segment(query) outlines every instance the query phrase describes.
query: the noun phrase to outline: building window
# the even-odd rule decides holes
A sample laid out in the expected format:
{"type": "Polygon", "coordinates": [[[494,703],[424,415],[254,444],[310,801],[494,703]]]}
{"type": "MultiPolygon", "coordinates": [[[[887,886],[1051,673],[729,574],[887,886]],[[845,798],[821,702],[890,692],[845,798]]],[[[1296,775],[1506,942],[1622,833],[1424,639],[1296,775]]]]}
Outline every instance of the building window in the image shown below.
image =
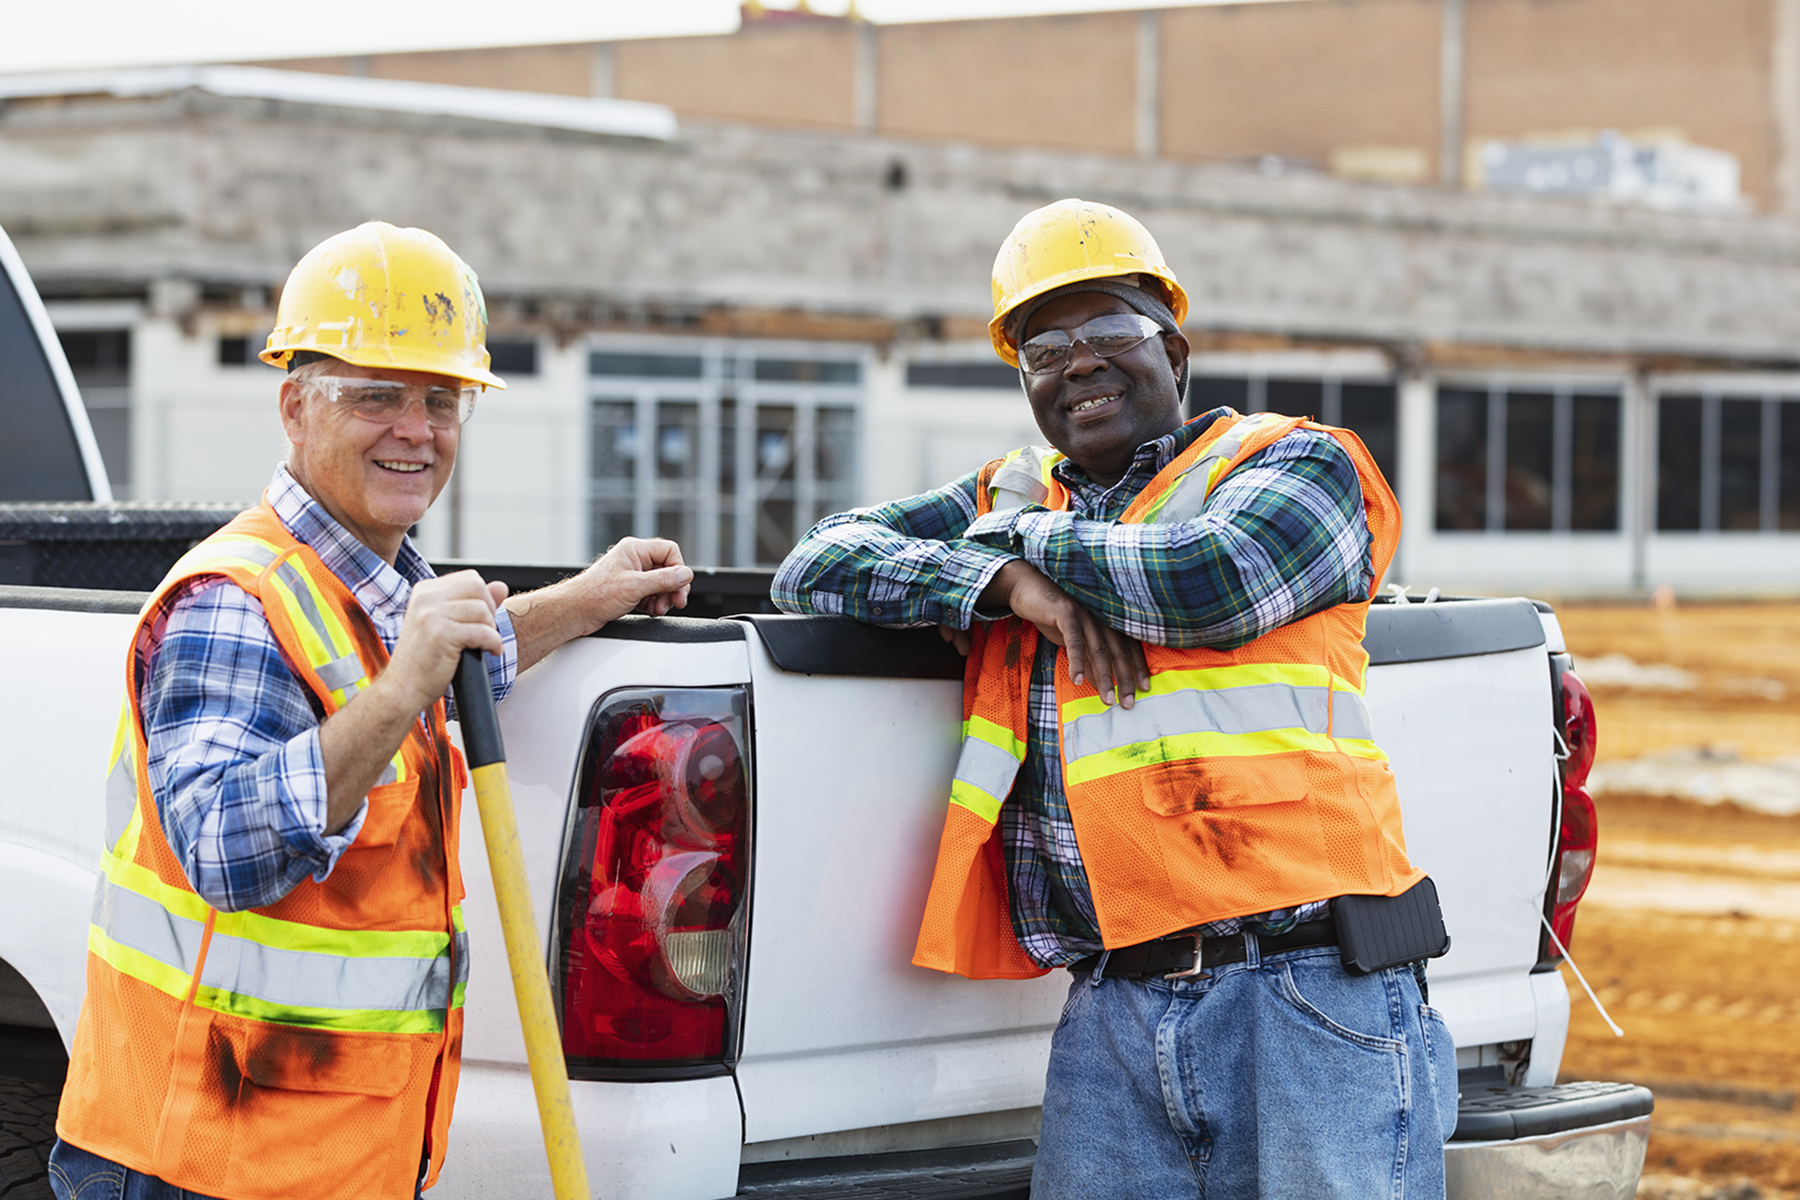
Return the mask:
{"type": "Polygon", "coordinates": [[[1598,390],[1507,388],[1495,385],[1487,388],[1441,387],[1437,395],[1436,529],[1447,531],[1616,531],[1619,527],[1620,394],[1598,390]]]}
{"type": "Polygon", "coordinates": [[[1771,531],[1800,529],[1800,397],[1745,397],[1672,393],[1658,398],[1657,530],[1662,531],[1771,531]]]}
{"type": "Polygon", "coordinates": [[[680,541],[691,563],[728,566],[775,566],[814,521],[854,505],[861,362],[850,358],[760,357],[754,344],[722,344],[698,354],[606,349],[590,353],[590,537],[596,555],[624,535],[661,536],[680,541]]]}
{"type": "Polygon", "coordinates": [[[486,344],[491,358],[490,369],[504,379],[509,376],[536,376],[539,370],[538,361],[539,343],[534,339],[489,339],[486,344]]]}
{"type": "Polygon", "coordinates": [[[219,337],[217,345],[217,362],[219,366],[232,367],[247,366],[257,361],[257,348],[250,337],[237,335],[219,337]]]}
{"type": "Polygon", "coordinates": [[[1020,372],[1002,361],[985,361],[941,362],[910,362],[906,370],[906,385],[911,388],[981,389],[1003,390],[1016,393],[1021,391],[1020,372]]]}
{"type": "Polygon", "coordinates": [[[1396,479],[1398,435],[1397,418],[1397,391],[1394,382],[1321,378],[1291,378],[1244,376],[1194,375],[1189,384],[1187,411],[1189,418],[1224,405],[1246,413],[1269,411],[1312,418],[1324,424],[1351,429],[1363,442],[1391,486],[1396,479]]]}
{"type": "Polygon", "coordinates": [[[131,396],[130,379],[132,336],[128,329],[58,331],[58,336],[83,400],[91,427],[116,499],[131,499],[131,396]]]}

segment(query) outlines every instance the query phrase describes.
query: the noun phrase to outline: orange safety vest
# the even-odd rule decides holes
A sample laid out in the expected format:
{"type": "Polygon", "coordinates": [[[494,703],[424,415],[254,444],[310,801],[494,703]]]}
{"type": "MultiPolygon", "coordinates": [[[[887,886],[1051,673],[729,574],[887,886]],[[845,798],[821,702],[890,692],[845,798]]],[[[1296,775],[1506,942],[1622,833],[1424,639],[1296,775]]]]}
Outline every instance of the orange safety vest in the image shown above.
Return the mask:
{"type": "Polygon", "coordinates": [[[87,985],[56,1126],[67,1142],[197,1193],[255,1200],[412,1196],[425,1150],[433,1183],[443,1160],[459,1066],[468,945],[459,903],[464,893],[458,862],[458,809],[466,768],[447,737],[441,699],[414,726],[369,796],[364,824],[325,882],[305,880],[274,905],[238,912],[217,912],[194,892],[162,831],[147,772],[140,694],[139,652],[175,590],[194,576],[221,575],[260,600],[284,658],[329,717],[383,669],[389,656],[370,619],[340,580],[286,530],[266,499],[185,554],[145,606],[128,652],[125,696],[109,774],[106,841],[88,938],[87,985]]]}
{"type": "MultiPolygon", "coordinates": [[[[1368,657],[1362,647],[1368,600],[1293,621],[1234,650],[1143,645],[1152,681],[1130,709],[1103,704],[1094,685],[1071,681],[1066,650],[1057,654],[1056,680],[1062,772],[1072,821],[1105,947],[1119,948],[1211,922],[1351,894],[1397,895],[1425,875],[1407,860],[1396,788],[1386,757],[1375,743],[1363,693],[1368,657]]],[[[997,818],[1026,752],[1032,663],[1039,634],[1030,623],[1013,617],[974,629],[964,688],[964,741],[913,963],[976,978],[1025,978],[1045,973],[1019,947],[1010,920],[997,818]]],[[[1260,450],[1301,426],[1334,436],[1355,463],[1372,541],[1373,595],[1397,548],[1399,504],[1360,440],[1351,432],[1274,413],[1219,418],[1138,494],[1120,519],[1128,523],[1193,521],[1218,482],[1260,450]]],[[[1039,446],[987,464],[978,481],[979,511],[1032,504],[1064,511],[1069,494],[1050,472],[1063,455],[1039,446]]]]}

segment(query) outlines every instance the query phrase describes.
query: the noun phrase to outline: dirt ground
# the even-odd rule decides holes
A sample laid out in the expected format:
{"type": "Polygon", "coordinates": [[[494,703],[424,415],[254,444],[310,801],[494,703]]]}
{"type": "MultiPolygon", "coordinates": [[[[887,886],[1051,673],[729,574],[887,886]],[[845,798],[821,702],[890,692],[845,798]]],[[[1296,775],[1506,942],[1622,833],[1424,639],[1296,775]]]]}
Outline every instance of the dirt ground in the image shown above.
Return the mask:
{"type": "MultiPolygon", "coordinates": [[[[1615,1039],[1564,967],[1574,1005],[1563,1077],[1629,1080],[1649,1085],[1658,1095],[1641,1196],[1667,1200],[1800,1199],[1800,817],[1771,816],[1728,804],[1711,806],[1650,796],[1600,796],[1600,863],[1576,922],[1573,955],[1626,1035],[1615,1039]]],[[[1800,756],[1800,604],[1675,607],[1561,606],[1558,614],[1579,670],[1580,658],[1623,653],[1639,664],[1669,664],[1698,677],[1683,692],[1595,687],[1602,762],[1695,746],[1729,746],[1748,759],[1800,756]]]]}

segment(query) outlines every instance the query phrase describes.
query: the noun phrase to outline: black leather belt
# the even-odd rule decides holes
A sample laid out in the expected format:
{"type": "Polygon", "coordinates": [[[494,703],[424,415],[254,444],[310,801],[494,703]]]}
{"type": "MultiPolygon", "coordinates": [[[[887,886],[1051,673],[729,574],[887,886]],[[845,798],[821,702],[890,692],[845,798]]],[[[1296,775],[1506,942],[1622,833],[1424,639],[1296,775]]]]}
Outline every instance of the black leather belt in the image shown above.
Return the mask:
{"type": "MultiPolygon", "coordinates": [[[[1335,921],[1327,918],[1298,924],[1286,933],[1269,935],[1244,931],[1233,935],[1201,937],[1197,932],[1187,931],[1111,951],[1105,966],[1105,977],[1134,979],[1196,977],[1205,969],[1247,960],[1246,938],[1257,938],[1261,957],[1302,949],[1338,945],[1335,921]]],[[[1102,955],[1095,954],[1069,965],[1072,971],[1093,971],[1098,965],[1102,955]]]]}

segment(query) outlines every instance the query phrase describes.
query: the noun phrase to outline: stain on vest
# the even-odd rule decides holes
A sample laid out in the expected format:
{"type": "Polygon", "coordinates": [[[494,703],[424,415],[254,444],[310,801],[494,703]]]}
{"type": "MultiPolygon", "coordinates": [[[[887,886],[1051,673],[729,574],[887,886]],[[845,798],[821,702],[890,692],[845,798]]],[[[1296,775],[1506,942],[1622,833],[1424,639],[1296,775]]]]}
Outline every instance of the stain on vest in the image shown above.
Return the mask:
{"type": "Polygon", "coordinates": [[[241,1099],[245,1077],[237,1061],[235,1049],[229,1037],[220,1028],[214,1027],[208,1030],[206,1053],[208,1077],[202,1079],[202,1091],[214,1090],[228,1107],[235,1107],[241,1099]]]}
{"type": "Polygon", "coordinates": [[[415,802],[420,805],[424,819],[421,823],[427,840],[411,847],[412,869],[428,889],[437,889],[444,875],[445,852],[443,822],[445,815],[442,782],[449,772],[448,756],[441,750],[436,764],[428,767],[422,772],[415,802]]]}

